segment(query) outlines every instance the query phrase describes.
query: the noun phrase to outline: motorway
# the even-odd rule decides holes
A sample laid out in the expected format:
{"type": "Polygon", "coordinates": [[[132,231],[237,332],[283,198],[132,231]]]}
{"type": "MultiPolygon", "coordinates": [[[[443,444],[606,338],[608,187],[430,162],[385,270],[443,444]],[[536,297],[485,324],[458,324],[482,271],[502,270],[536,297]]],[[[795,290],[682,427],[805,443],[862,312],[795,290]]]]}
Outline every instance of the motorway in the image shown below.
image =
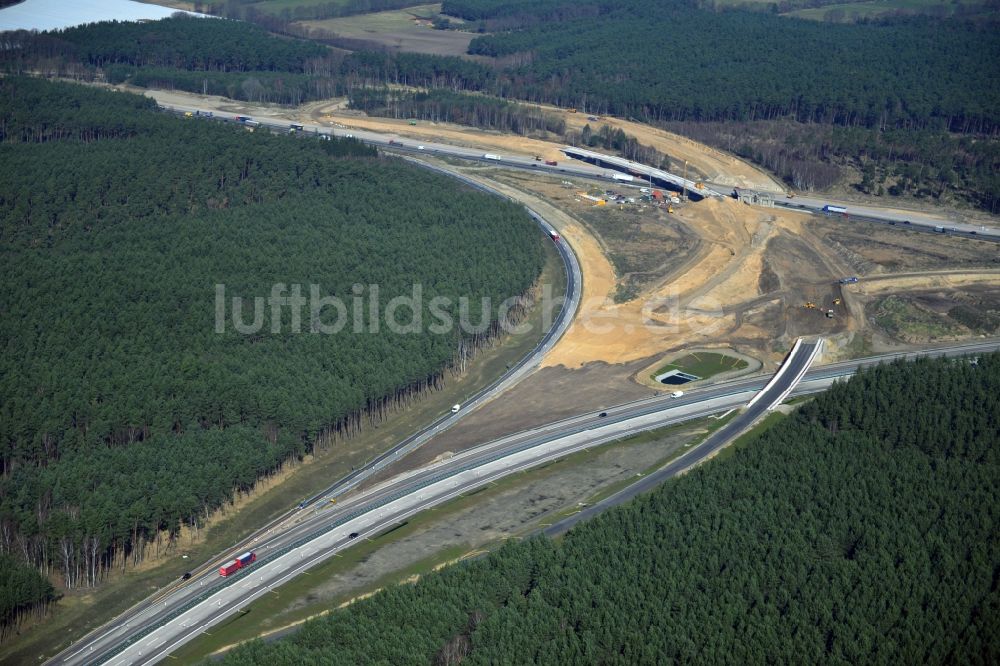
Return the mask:
{"type": "MultiPolygon", "coordinates": [[[[571,323],[579,306],[582,290],[582,277],[579,262],[569,245],[562,238],[555,246],[564,265],[566,286],[561,305],[551,326],[532,351],[506,370],[504,374],[466,399],[458,413],[446,412],[423,428],[336,481],[332,485],[299,504],[299,511],[321,500],[326,503],[328,499],[339,497],[379,471],[413,451],[433,437],[442,433],[480,405],[509,389],[538,365],[547,352],[557,343],[571,323]]],[[[411,159],[417,165],[457,179],[478,190],[514,202],[510,197],[482,183],[448,169],[411,159]]],[[[232,550],[244,551],[263,534],[269,533],[295,513],[291,510],[256,531],[232,550]]],[[[134,617],[151,608],[152,601],[147,599],[127,610],[121,617],[134,617]]],[[[524,207],[546,235],[553,227],[531,208],[524,207]]],[[[212,566],[207,569],[213,576],[218,567],[212,566]]],[[[90,634],[82,640],[90,640],[90,634]]],[[[59,663],[58,657],[53,663],[59,663]]]]}
{"type": "MultiPolygon", "coordinates": [[[[681,398],[658,396],[608,409],[605,416],[588,413],[504,437],[469,450],[444,461],[398,476],[334,505],[322,504],[300,511],[283,526],[259,537],[254,545],[258,563],[225,579],[212,569],[181,584],[140,611],[120,617],[98,633],[64,651],[52,662],[61,664],[106,663],[120,665],[156,662],[213,625],[305,570],[335,555],[357,538],[376,535],[425,510],[508,475],[585,449],[645,431],[738,408],[746,404],[766,386],[760,377],[728,382],[690,392],[681,398]]],[[[1000,341],[858,360],[808,370],[791,395],[799,395],[819,391],[863,367],[899,357],[972,354],[1000,350],[1000,341]]],[[[723,442],[721,435],[700,444],[662,470],[642,480],[633,492],[640,492],[710,456],[723,442]]],[[[811,353],[799,353],[789,358],[783,380],[772,384],[765,392],[776,391],[755,403],[760,411],[747,417],[753,421],[792,383],[811,353]]]]}
{"type": "MultiPolygon", "coordinates": [[[[563,239],[555,244],[564,265],[566,280],[566,292],[556,320],[533,350],[510,368],[499,378],[466,399],[458,413],[445,413],[419,431],[405,439],[302,503],[298,508],[303,508],[319,500],[338,497],[353,488],[385,467],[393,463],[455,424],[466,414],[510,388],[535,368],[562,336],[571,323],[579,306],[582,290],[582,278],[578,260],[571,248],[563,239]]],[[[450,176],[486,193],[514,201],[505,195],[479,182],[444,168],[431,165],[414,160],[410,160],[418,165],[450,176]]],[[[535,211],[526,207],[528,213],[544,231],[553,228],[535,211]]]]}
{"type": "MultiPolygon", "coordinates": [[[[478,149],[437,142],[427,142],[378,132],[304,124],[304,133],[308,135],[352,138],[383,149],[405,154],[456,158],[510,168],[523,169],[554,176],[585,178],[613,184],[617,187],[641,187],[648,184],[665,188],[686,189],[689,195],[729,197],[733,187],[709,182],[698,190],[694,182],[677,175],[636,162],[592,151],[568,147],[562,149],[567,155],[578,157],[570,161],[560,161],[555,167],[530,157],[492,153],[478,149]],[[627,183],[614,179],[623,173],[648,179],[627,183]],[[596,165],[585,160],[601,163],[596,165]]],[[[846,207],[847,215],[838,217],[895,225],[899,231],[921,231],[934,232],[936,227],[943,227],[944,233],[1000,242],[1000,228],[963,223],[917,212],[909,212],[801,195],[786,200],[782,194],[775,194],[775,205],[800,212],[824,215],[823,207],[830,204],[846,207]]],[[[165,105],[161,103],[161,108],[177,113],[213,113],[212,119],[238,123],[236,115],[214,112],[193,106],[165,105]]],[[[262,127],[281,132],[288,132],[292,123],[288,121],[262,117],[255,117],[262,127]]]]}
{"type": "Polygon", "coordinates": [[[783,198],[776,194],[775,205],[782,208],[823,215],[835,219],[842,219],[846,221],[864,221],[898,227],[901,230],[959,236],[995,242],[1000,242],[1000,229],[992,227],[938,219],[913,212],[897,211],[847,203],[838,204],[848,209],[845,214],[822,212],[823,206],[837,202],[805,196],[797,196],[793,198],[783,198]]]}
{"type": "MultiPolygon", "coordinates": [[[[58,655],[51,664],[109,663],[114,664],[154,663],[210,627],[303,571],[335,555],[357,538],[377,534],[424,510],[507,475],[581,450],[648,430],[741,407],[762,390],[784,396],[804,367],[797,364],[808,355],[793,354],[782,369],[786,381],[765,387],[762,379],[739,380],[698,390],[678,399],[660,396],[608,409],[605,416],[585,414],[498,439],[436,464],[394,478],[333,505],[324,501],[308,504],[253,537],[258,563],[225,579],[215,570],[221,562],[130,610],[58,655]]],[[[346,492],[367,476],[411,450],[479,403],[492,398],[528,372],[567,327],[578,302],[571,298],[557,323],[533,352],[496,383],[478,392],[459,414],[447,414],[310,501],[346,492]]],[[[527,169],[544,168],[531,158],[489,156],[472,149],[430,143],[416,144],[374,133],[309,127],[308,131],[346,136],[401,152],[445,155],[527,169]]],[[[728,437],[757,418],[774,400],[762,399],[755,408],[743,413],[707,441],[626,492],[638,493],[706,458],[725,443],[728,437]]],[[[793,394],[819,391],[862,366],[888,358],[883,357],[829,366],[808,372],[793,394]]],[[[590,178],[611,179],[606,170],[584,164],[569,164],[547,169],[590,178]]],[[[569,293],[579,298],[580,274],[573,253],[559,244],[567,269],[569,293]]],[[[992,351],[1000,347],[996,342],[929,352],[950,354],[992,351]]],[[[287,131],[288,123],[259,119],[260,124],[279,131],[287,131]]],[[[534,211],[529,211],[542,227],[547,226],[534,211]]]]}

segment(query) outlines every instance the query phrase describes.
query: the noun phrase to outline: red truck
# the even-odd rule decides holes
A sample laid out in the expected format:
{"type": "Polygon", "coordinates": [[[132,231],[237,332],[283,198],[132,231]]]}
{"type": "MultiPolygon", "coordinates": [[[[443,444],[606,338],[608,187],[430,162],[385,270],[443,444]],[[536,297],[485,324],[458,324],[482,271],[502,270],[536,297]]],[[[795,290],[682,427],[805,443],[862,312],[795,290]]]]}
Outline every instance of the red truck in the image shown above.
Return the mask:
{"type": "Polygon", "coordinates": [[[557,166],[557,161],[551,160],[546,160],[544,163],[549,166],[557,166]]]}
{"type": "Polygon", "coordinates": [[[554,242],[559,242],[560,238],[559,234],[554,230],[549,228],[548,232],[551,238],[554,242]]]}
{"type": "Polygon", "coordinates": [[[225,577],[232,574],[240,569],[250,565],[257,560],[254,552],[248,552],[239,556],[234,560],[220,567],[219,571],[221,576],[225,577]]]}

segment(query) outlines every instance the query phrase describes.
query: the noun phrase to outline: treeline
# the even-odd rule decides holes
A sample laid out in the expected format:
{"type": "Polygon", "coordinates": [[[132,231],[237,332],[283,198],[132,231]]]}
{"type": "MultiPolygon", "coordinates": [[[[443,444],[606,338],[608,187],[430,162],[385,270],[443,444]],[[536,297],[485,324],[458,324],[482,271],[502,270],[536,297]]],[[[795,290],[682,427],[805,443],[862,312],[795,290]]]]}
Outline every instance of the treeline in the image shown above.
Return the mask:
{"type": "Polygon", "coordinates": [[[124,568],[169,547],[183,525],[197,527],[216,508],[298,454],[328,449],[444,382],[449,363],[461,361],[497,330],[500,303],[531,288],[544,258],[536,226],[522,210],[398,161],[377,159],[373,150],[356,142],[280,136],[157,113],[151,99],[32,79],[0,79],[0,242],[3,248],[0,341],[0,554],[12,554],[69,587],[97,585],[113,568],[124,568]],[[301,285],[301,298],[340,296],[352,321],[325,333],[343,317],[332,306],[313,314],[314,301],[295,309],[293,285],[301,285]],[[433,298],[447,299],[440,311],[459,322],[461,297],[469,298],[469,327],[434,328],[433,298]],[[417,298],[393,317],[400,324],[420,319],[415,328],[392,328],[387,318],[391,298],[417,298]],[[483,298],[493,305],[480,315],[483,298]]]}
{"type": "Polygon", "coordinates": [[[575,146],[583,146],[602,149],[609,152],[616,153],[628,159],[667,170],[671,169],[671,161],[669,156],[649,146],[642,144],[634,137],[625,133],[622,129],[603,124],[595,132],[588,123],[580,132],[569,131],[564,134],[565,143],[575,146]]]}
{"type": "Polygon", "coordinates": [[[261,24],[271,28],[292,21],[314,20],[340,17],[405,8],[415,5],[413,0],[332,0],[325,2],[310,2],[297,5],[278,7],[270,7],[258,0],[226,0],[219,2],[197,0],[193,5],[194,11],[261,24]]]}
{"type": "MultiPolygon", "coordinates": [[[[568,0],[520,0],[499,2],[495,0],[445,0],[442,4],[442,13],[471,21],[484,21],[516,17],[518,27],[522,27],[527,24],[536,24],[546,20],[565,20],[573,18],[590,17],[605,13],[614,8],[617,3],[607,0],[575,2],[568,0]]],[[[492,29],[496,23],[486,23],[492,29]]]]}
{"type": "Polygon", "coordinates": [[[511,132],[522,135],[537,133],[551,133],[562,136],[565,132],[565,121],[559,116],[531,107],[489,97],[458,93],[440,89],[424,91],[407,91],[385,88],[359,88],[351,91],[348,98],[351,108],[363,111],[370,115],[397,118],[411,118],[434,122],[448,122],[511,132]]]}
{"type": "Polygon", "coordinates": [[[665,125],[701,141],[729,149],[773,171],[795,188],[823,190],[857,169],[864,172],[860,190],[876,195],[929,197],[966,202],[995,213],[1000,199],[995,158],[1000,117],[1000,43],[995,38],[996,20],[969,21],[916,18],[834,26],[789,19],[758,12],[700,10],[683,0],[651,4],[639,1],[566,3],[556,0],[534,3],[511,3],[494,0],[448,0],[442,10],[470,20],[479,20],[492,33],[473,40],[470,53],[497,57],[504,65],[487,89],[507,96],[665,125]],[[557,21],[546,19],[563,11],[580,12],[580,17],[557,21]]]}
{"type": "Polygon", "coordinates": [[[402,119],[410,118],[433,122],[449,122],[525,135],[535,135],[559,139],[570,145],[603,149],[629,159],[669,169],[670,157],[642,143],[619,128],[603,125],[595,132],[588,123],[581,131],[567,130],[565,121],[559,116],[531,106],[487,96],[436,89],[412,91],[383,87],[379,88],[356,88],[350,91],[348,97],[351,108],[363,111],[369,115],[402,119]]]}
{"type": "Polygon", "coordinates": [[[72,57],[86,64],[100,67],[110,64],[122,64],[138,67],[150,66],[176,68],[196,71],[243,72],[247,71],[304,72],[309,59],[322,58],[329,54],[328,49],[318,44],[274,36],[258,26],[231,21],[207,20],[179,13],[169,18],[152,22],[107,21],[38,34],[36,39],[26,39],[18,43],[17,53],[27,58],[39,55],[46,57],[72,57]]]}
{"type": "Polygon", "coordinates": [[[119,65],[114,65],[104,69],[106,81],[113,84],[128,83],[138,87],[154,89],[178,90],[206,95],[214,95],[256,103],[269,103],[295,106],[307,101],[342,96],[348,91],[342,79],[308,74],[291,74],[279,72],[200,72],[154,67],[135,68],[119,65]]]}
{"type": "Polygon", "coordinates": [[[44,613],[48,605],[57,598],[52,584],[34,568],[14,557],[6,554],[0,554],[0,642],[6,640],[11,632],[27,617],[44,613]]]}
{"type": "Polygon", "coordinates": [[[318,44],[276,36],[255,25],[229,20],[209,20],[178,15],[155,22],[101,22],[58,31],[38,33],[23,31],[4,33],[5,47],[0,54],[0,66],[9,73],[39,73],[90,81],[94,80],[217,95],[258,103],[299,104],[306,101],[345,94],[345,73],[342,69],[343,57],[318,44]]]}
{"type": "Polygon", "coordinates": [[[923,19],[913,19],[875,25],[826,25],[757,13],[700,11],[681,4],[625,1],[603,13],[599,18],[551,23],[474,39],[469,53],[497,57],[520,53],[530,54],[530,62],[502,73],[508,96],[650,121],[709,121],[795,119],[799,121],[876,128],[933,128],[964,132],[994,132],[1000,125],[1000,68],[981,64],[1000,61],[1000,44],[993,38],[997,25],[923,19]]]}
{"type": "Polygon", "coordinates": [[[136,23],[103,22],[61,31],[37,33],[26,31],[2,33],[3,47],[0,51],[0,67],[11,74],[34,73],[92,81],[96,80],[219,95],[246,101],[290,104],[345,95],[355,88],[400,85],[459,90],[485,88],[493,75],[492,68],[465,59],[406,53],[362,52],[346,55],[313,43],[275,36],[254,25],[239,21],[209,21],[187,17],[175,17],[154,22],[136,23]]]}
{"type": "Polygon", "coordinates": [[[1000,354],[970,359],[901,362],[865,371],[812,401],[724,461],[710,463],[638,499],[574,528],[559,543],[540,538],[511,542],[485,558],[429,574],[415,584],[398,586],[309,622],[292,637],[268,643],[253,641],[232,651],[223,662],[231,666],[256,665],[390,663],[394,664],[597,663],[995,663],[1000,657],[1000,591],[996,584],[1000,551],[1000,354]]]}
{"type": "Polygon", "coordinates": [[[944,203],[966,202],[994,213],[1000,210],[1000,140],[935,131],[876,130],[799,124],[787,121],[786,122],[668,123],[665,128],[748,159],[769,169],[798,190],[824,190],[843,180],[845,172],[860,174],[850,185],[868,195],[919,198],[944,203]]]}

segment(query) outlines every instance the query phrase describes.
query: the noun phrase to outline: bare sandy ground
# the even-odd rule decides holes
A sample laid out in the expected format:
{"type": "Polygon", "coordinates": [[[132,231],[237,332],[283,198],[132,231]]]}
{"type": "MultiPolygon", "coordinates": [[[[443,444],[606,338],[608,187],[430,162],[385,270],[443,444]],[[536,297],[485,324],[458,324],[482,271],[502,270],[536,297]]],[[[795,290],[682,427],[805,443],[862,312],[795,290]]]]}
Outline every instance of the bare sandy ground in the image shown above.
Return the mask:
{"type": "Polygon", "coordinates": [[[919,290],[936,289],[944,291],[951,291],[974,285],[995,285],[1000,286],[1000,270],[978,270],[976,271],[942,271],[921,275],[889,276],[880,276],[874,279],[869,279],[852,286],[851,291],[866,295],[878,295],[919,290]]]}
{"type": "Polygon", "coordinates": [[[710,181],[737,187],[777,192],[784,192],[786,188],[767,173],[737,158],[679,135],[638,123],[614,118],[601,118],[597,121],[590,121],[585,113],[571,113],[565,110],[551,107],[543,107],[565,118],[568,128],[581,129],[588,124],[595,130],[602,125],[608,125],[636,138],[641,144],[650,146],[668,155],[675,161],[688,162],[688,166],[710,181]]]}
{"type": "MultiPolygon", "coordinates": [[[[551,107],[541,107],[547,112],[564,117],[569,128],[580,129],[588,123],[594,128],[607,124],[637,138],[642,144],[651,146],[680,162],[687,161],[692,178],[699,174],[713,182],[754,189],[783,192],[785,188],[765,172],[739,159],[675,134],[636,123],[613,118],[589,121],[585,115],[551,107]]],[[[472,147],[503,150],[530,156],[536,155],[553,160],[567,159],[559,150],[563,144],[513,135],[500,134],[453,124],[423,122],[411,127],[406,120],[371,118],[332,105],[318,108],[312,115],[313,119],[367,130],[396,132],[400,135],[429,139],[437,137],[472,147]]]]}
{"type": "MultiPolygon", "coordinates": [[[[583,273],[583,299],[577,320],[546,360],[543,367],[579,368],[591,362],[623,364],[691,346],[735,341],[745,353],[767,358],[772,348],[783,349],[794,335],[851,333],[864,327],[864,309],[850,290],[836,294],[831,286],[839,276],[856,274],[855,261],[834,251],[803,215],[788,211],[746,206],[731,200],[707,200],[678,207],[674,220],[696,233],[702,242],[699,252],[665,279],[630,302],[616,304],[611,300],[620,280],[606,254],[614,250],[566,211],[547,203],[540,195],[497,183],[492,184],[530,203],[551,221],[579,256],[583,273]],[[845,300],[834,323],[803,309],[805,302],[818,302],[830,307],[838,296],[845,300]],[[777,273],[781,287],[769,298],[759,287],[765,268],[777,273]]],[[[343,100],[316,102],[294,109],[249,105],[226,99],[152,90],[147,94],[167,103],[185,104],[198,97],[199,103],[223,111],[389,132],[405,137],[437,139],[474,148],[561,160],[560,144],[455,125],[422,122],[412,127],[406,120],[372,118],[344,109],[343,100]]],[[[627,121],[607,119],[609,123],[680,159],[688,159],[692,166],[715,181],[728,174],[744,185],[766,190],[769,178],[762,172],[735,158],[675,135],[627,121]]],[[[562,113],[570,126],[579,127],[588,122],[585,115],[547,107],[548,112],[562,113]]],[[[881,289],[910,289],[904,281],[881,289]]]]}

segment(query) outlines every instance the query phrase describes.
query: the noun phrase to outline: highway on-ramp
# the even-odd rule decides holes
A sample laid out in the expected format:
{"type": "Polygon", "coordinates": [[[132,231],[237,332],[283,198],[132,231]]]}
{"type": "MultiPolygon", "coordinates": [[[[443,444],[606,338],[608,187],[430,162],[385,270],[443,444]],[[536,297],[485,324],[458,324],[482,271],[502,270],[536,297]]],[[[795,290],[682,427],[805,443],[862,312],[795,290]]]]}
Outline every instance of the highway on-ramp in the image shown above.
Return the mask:
{"type": "MultiPolygon", "coordinates": [[[[605,415],[585,414],[496,440],[438,463],[393,479],[332,505],[324,501],[306,506],[258,533],[252,540],[259,562],[225,579],[215,571],[220,562],[118,617],[61,653],[52,663],[152,663],[300,572],[328,558],[357,538],[380,532],[421,511],[501,477],[579,450],[648,430],[741,407],[765,386],[760,378],[726,383],[695,391],[679,399],[656,397],[609,409],[605,415]]],[[[311,127],[314,134],[348,135],[389,149],[416,154],[440,154],[529,169],[542,169],[533,159],[481,154],[477,151],[438,144],[419,144],[361,131],[337,132],[311,127]]],[[[870,359],[811,370],[795,390],[796,394],[819,390],[865,365],[882,359],[870,359]]],[[[449,423],[471,406],[469,402],[458,416],[447,415],[421,433],[369,463],[368,472],[382,467],[449,423]]],[[[712,446],[721,446],[721,434],[676,461],[678,465],[642,482],[636,492],[686,468],[711,453],[712,446]]],[[[519,373],[526,372],[567,325],[575,305],[564,308],[565,318],[507,379],[515,382],[519,373]]],[[[603,170],[583,164],[550,169],[596,178],[609,178],[603,170]]],[[[580,275],[563,247],[570,291],[579,294],[580,275]]],[[[998,348],[995,343],[958,347],[941,353],[974,353],[998,348]]],[[[474,397],[472,405],[497,395],[505,386],[502,380],[474,397]]],[[[330,493],[338,494],[357,484],[362,474],[341,481],[330,493]]],[[[289,124],[261,119],[260,124],[286,131],[289,124]]],[[[797,377],[792,357],[788,363],[787,381],[797,377]]],[[[750,410],[737,418],[749,421],[756,418],[750,410]]],[[[785,392],[793,383],[772,386],[785,392]]],[[[530,211],[542,227],[547,226],[535,213],[530,211]]],[[[735,426],[724,431],[730,434],[738,430],[735,426]]]]}
{"type": "MultiPolygon", "coordinates": [[[[584,414],[495,440],[438,463],[396,477],[333,505],[322,504],[299,511],[294,520],[259,537],[254,547],[259,562],[229,578],[222,578],[213,570],[199,575],[173,589],[142,610],[119,618],[59,655],[51,663],[68,664],[100,663],[123,664],[155,663],[181,645],[304,570],[333,556],[358,538],[378,534],[417,513],[507,475],[587,448],[649,430],[738,408],[748,403],[765,385],[764,379],[756,378],[728,382],[694,391],[680,398],[658,396],[608,409],[604,414],[584,414]]],[[[818,391],[868,365],[903,356],[976,354],[1000,349],[1000,342],[991,342],[858,360],[809,370],[791,394],[796,395],[818,391]]],[[[650,486],[691,466],[709,452],[704,443],[676,461],[675,467],[643,483],[650,486]]],[[[783,392],[798,374],[794,356],[788,360],[784,380],[773,384],[769,390],[783,392]]],[[[769,399],[757,403],[766,409],[769,399]]]]}

